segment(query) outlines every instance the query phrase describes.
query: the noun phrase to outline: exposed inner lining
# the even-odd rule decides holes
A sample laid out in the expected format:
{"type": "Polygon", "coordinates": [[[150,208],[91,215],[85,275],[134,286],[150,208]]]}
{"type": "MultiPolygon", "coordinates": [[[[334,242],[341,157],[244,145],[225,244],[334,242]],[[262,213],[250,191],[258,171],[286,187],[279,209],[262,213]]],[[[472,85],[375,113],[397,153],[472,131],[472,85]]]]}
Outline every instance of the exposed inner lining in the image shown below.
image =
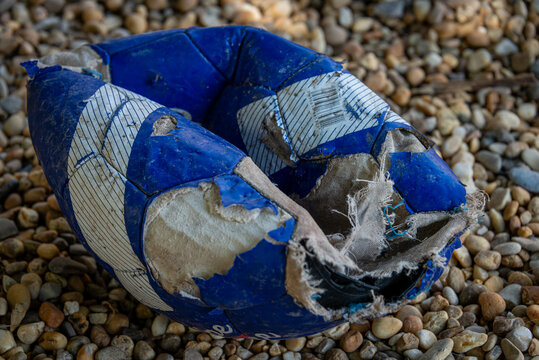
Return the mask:
{"type": "Polygon", "coordinates": [[[192,278],[197,277],[207,279],[217,273],[224,274],[232,267],[236,255],[248,251],[264,238],[272,240],[266,233],[283,225],[291,216],[280,210],[276,213],[270,208],[248,210],[241,205],[231,205],[223,207],[217,184],[205,182],[196,187],[186,187],[168,191],[158,196],[149,206],[144,226],[144,249],[146,258],[154,276],[169,293],[182,292],[195,296],[199,294],[192,278]]]}
{"type": "MultiPolygon", "coordinates": [[[[383,255],[401,250],[427,238],[427,232],[420,230],[418,239],[403,237],[409,226],[406,221],[410,215],[400,195],[394,190],[393,183],[386,173],[390,165],[389,154],[395,152],[423,152],[427,149],[420,139],[410,132],[401,130],[392,130],[387,136],[380,155],[377,160],[370,154],[357,154],[334,158],[330,161],[327,172],[319,178],[315,187],[307,197],[298,199],[298,203],[307,209],[336,248],[355,262],[360,268],[362,263],[372,261],[383,255]]],[[[428,226],[432,228],[428,231],[431,235],[441,228],[443,224],[433,223],[428,226]]]]}

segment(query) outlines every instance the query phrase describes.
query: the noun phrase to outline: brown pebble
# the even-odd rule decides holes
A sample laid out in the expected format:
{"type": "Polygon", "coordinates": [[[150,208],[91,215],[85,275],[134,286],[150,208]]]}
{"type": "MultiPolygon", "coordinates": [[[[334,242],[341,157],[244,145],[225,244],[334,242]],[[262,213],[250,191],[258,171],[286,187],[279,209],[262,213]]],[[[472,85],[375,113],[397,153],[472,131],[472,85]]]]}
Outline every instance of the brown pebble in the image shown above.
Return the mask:
{"type": "Polygon", "coordinates": [[[55,257],[59,255],[60,252],[57,246],[53,244],[49,243],[43,243],[38,246],[37,250],[37,254],[42,258],[46,260],[50,260],[55,257]]]}
{"type": "Polygon", "coordinates": [[[21,205],[22,203],[22,199],[20,195],[16,193],[11,193],[6,199],[4,203],[4,207],[7,211],[7,209],[11,209],[21,205]]]}
{"type": "Polygon", "coordinates": [[[346,333],[340,340],[340,345],[341,347],[344,351],[349,353],[354,351],[358,349],[361,345],[363,341],[363,337],[361,333],[357,330],[351,330],[346,333]]]}
{"type": "Polygon", "coordinates": [[[409,333],[417,333],[418,331],[423,329],[423,325],[422,321],[419,317],[412,315],[410,315],[405,318],[403,322],[403,331],[409,333]]]}
{"type": "Polygon", "coordinates": [[[110,314],[105,325],[106,330],[111,334],[117,334],[122,328],[130,326],[129,325],[129,319],[126,315],[122,314],[115,313],[111,314],[110,314]]]}
{"type": "Polygon", "coordinates": [[[97,352],[98,348],[99,347],[95,344],[91,343],[90,344],[86,344],[81,347],[77,353],[77,355],[76,360],[94,360],[95,353],[97,352]]]}
{"type": "Polygon", "coordinates": [[[481,267],[486,270],[497,270],[501,263],[501,256],[499,252],[488,250],[484,250],[477,253],[474,258],[475,263],[481,267]]]}
{"type": "Polygon", "coordinates": [[[518,210],[519,204],[517,201],[513,200],[505,207],[503,214],[503,218],[507,221],[516,214],[518,210]]]}
{"type": "Polygon", "coordinates": [[[140,34],[146,31],[148,24],[146,19],[143,15],[136,13],[132,13],[127,16],[125,20],[125,27],[134,34],[140,34]]]}
{"type": "Polygon", "coordinates": [[[61,333],[53,331],[49,331],[42,334],[39,340],[39,345],[44,349],[48,351],[52,351],[62,349],[66,347],[67,343],[67,338],[61,333]]]}
{"type": "Polygon", "coordinates": [[[24,193],[24,202],[28,204],[31,204],[42,201],[45,201],[46,197],[46,192],[45,188],[41,187],[38,187],[30,189],[24,193]]]}
{"type": "Polygon", "coordinates": [[[488,320],[492,320],[499,315],[504,311],[506,306],[505,301],[501,296],[493,292],[488,291],[482,292],[479,296],[479,303],[481,307],[481,311],[484,319],[488,320]]]}
{"type": "Polygon", "coordinates": [[[30,307],[31,297],[30,292],[27,287],[21,284],[15,284],[9,288],[6,298],[11,308],[14,308],[16,304],[22,304],[25,311],[30,307]]]}
{"type": "Polygon", "coordinates": [[[402,353],[403,352],[410,349],[417,349],[419,345],[419,341],[418,337],[411,333],[406,333],[401,336],[397,342],[396,346],[397,350],[398,351],[402,353]]]}
{"type": "Polygon", "coordinates": [[[425,78],[425,74],[424,70],[419,67],[411,67],[406,73],[406,78],[410,84],[410,85],[414,86],[418,86],[419,85],[423,82],[425,78]]]}
{"type": "Polygon", "coordinates": [[[109,336],[104,328],[100,325],[94,325],[91,330],[90,333],[90,339],[101,348],[101,347],[105,347],[109,345],[111,340],[110,336],[109,336]]]}
{"type": "Polygon", "coordinates": [[[395,91],[391,97],[391,98],[397,105],[402,106],[406,106],[408,103],[410,99],[411,95],[411,91],[407,87],[401,86],[400,85],[395,91]]]}
{"type": "Polygon", "coordinates": [[[53,304],[49,302],[45,302],[40,305],[38,316],[41,320],[45,322],[46,325],[52,328],[57,328],[61,325],[64,320],[64,313],[53,304]]]}
{"type": "Polygon", "coordinates": [[[61,210],[58,203],[55,195],[53,194],[49,196],[46,201],[47,201],[48,206],[53,210],[60,212],[61,210]]]}
{"type": "Polygon", "coordinates": [[[527,305],[538,304],[539,304],[539,286],[523,286],[521,292],[522,290],[522,302],[527,305]]]}
{"type": "Polygon", "coordinates": [[[68,316],[68,320],[72,325],[77,334],[81,335],[85,334],[89,327],[89,323],[84,313],[80,311],[78,312],[72,313],[74,314],[68,316]]]}

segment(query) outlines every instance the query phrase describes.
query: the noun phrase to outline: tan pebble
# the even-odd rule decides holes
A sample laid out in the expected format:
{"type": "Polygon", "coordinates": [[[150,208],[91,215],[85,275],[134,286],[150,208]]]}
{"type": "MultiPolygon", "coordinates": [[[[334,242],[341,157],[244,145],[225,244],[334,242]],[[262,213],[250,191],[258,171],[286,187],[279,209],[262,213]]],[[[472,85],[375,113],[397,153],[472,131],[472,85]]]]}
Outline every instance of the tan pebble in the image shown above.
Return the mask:
{"type": "Polygon", "coordinates": [[[403,322],[403,331],[409,333],[417,333],[418,331],[423,329],[423,324],[422,320],[418,317],[413,315],[410,315],[405,318],[403,322]]]}
{"type": "Polygon", "coordinates": [[[198,5],[198,0],[177,0],[176,3],[176,9],[182,12],[186,12],[191,10],[197,7],[198,5]]]}
{"type": "Polygon", "coordinates": [[[486,270],[494,270],[498,269],[501,263],[501,256],[499,252],[488,250],[483,250],[478,253],[474,258],[475,263],[480,266],[486,270]]]}
{"type": "Polygon", "coordinates": [[[32,209],[26,207],[22,207],[19,211],[17,217],[17,219],[20,225],[24,228],[31,228],[37,226],[39,221],[39,213],[36,211],[32,209]]]}
{"type": "Polygon", "coordinates": [[[411,96],[411,92],[408,88],[403,86],[399,86],[395,91],[391,97],[391,98],[397,105],[402,106],[406,106],[409,102],[411,96]]]}
{"type": "Polygon", "coordinates": [[[535,323],[535,324],[539,324],[539,305],[535,304],[528,306],[526,313],[529,319],[535,323]]]}
{"type": "Polygon", "coordinates": [[[404,321],[405,318],[409,316],[415,316],[421,319],[422,319],[423,316],[421,312],[414,306],[410,305],[406,305],[403,307],[398,311],[397,310],[396,316],[399,320],[404,321]]]}
{"type": "Polygon", "coordinates": [[[411,333],[405,333],[398,339],[396,345],[397,351],[401,352],[401,353],[407,350],[413,349],[417,349],[419,345],[419,341],[418,337],[411,333]]]}
{"type": "Polygon", "coordinates": [[[180,323],[176,322],[170,322],[166,330],[166,334],[173,334],[181,336],[185,333],[186,330],[184,325],[180,323]]]}
{"type": "Polygon", "coordinates": [[[423,328],[429,330],[435,334],[439,334],[446,326],[447,321],[449,317],[446,311],[439,311],[435,312],[429,312],[424,315],[423,322],[423,328]]]}
{"type": "Polygon", "coordinates": [[[387,85],[387,78],[384,72],[380,71],[378,71],[368,75],[364,82],[365,85],[375,92],[383,92],[387,85]]]}
{"type": "Polygon", "coordinates": [[[32,323],[21,325],[17,330],[17,336],[22,343],[27,344],[31,344],[35,342],[42,334],[45,327],[45,323],[41,321],[39,322],[32,323]]]}
{"type": "Polygon", "coordinates": [[[106,0],[105,3],[105,7],[110,11],[114,12],[120,10],[125,1],[121,0],[106,0]]]}
{"type": "Polygon", "coordinates": [[[503,280],[501,277],[497,276],[492,276],[484,282],[484,284],[487,288],[489,290],[493,292],[498,292],[502,290],[504,286],[503,280]]]}
{"type": "Polygon", "coordinates": [[[454,344],[453,351],[459,353],[464,353],[473,349],[481,346],[487,342],[488,338],[488,334],[478,333],[468,330],[464,330],[452,338],[454,344]]]}
{"type": "Polygon", "coordinates": [[[45,188],[41,187],[37,187],[28,190],[25,192],[23,198],[25,203],[29,204],[33,204],[37,202],[44,201],[45,201],[46,197],[46,192],[45,188]]]}
{"type": "Polygon", "coordinates": [[[529,355],[534,357],[539,355],[539,341],[537,338],[533,338],[530,344],[528,349],[528,353],[529,355]]]}
{"type": "Polygon", "coordinates": [[[518,255],[509,255],[507,256],[503,256],[501,262],[502,265],[509,268],[522,268],[524,265],[522,258],[518,255]]]}
{"type": "Polygon", "coordinates": [[[472,255],[475,255],[481,251],[486,250],[490,250],[490,244],[488,240],[481,236],[475,235],[469,235],[466,239],[464,244],[469,251],[472,255]]]}
{"type": "Polygon", "coordinates": [[[451,287],[456,293],[460,293],[463,289],[465,285],[465,276],[463,272],[460,268],[454,266],[450,268],[449,273],[447,279],[447,285],[451,287]]]}
{"type": "Polygon", "coordinates": [[[488,34],[489,33],[476,30],[472,31],[466,35],[466,41],[470,46],[477,47],[485,47],[489,46],[490,43],[490,39],[488,34]]]}
{"type": "MultiPolygon", "coordinates": [[[[517,235],[521,237],[527,238],[533,235],[534,233],[530,227],[528,226],[521,226],[517,231],[517,235]]],[[[520,218],[519,221],[520,223],[520,218]]]]}
{"type": "Polygon", "coordinates": [[[167,0],[146,0],[145,3],[149,10],[162,10],[167,7],[167,0]]]}
{"type": "Polygon", "coordinates": [[[142,15],[138,13],[132,13],[127,16],[125,20],[125,26],[128,30],[134,34],[139,34],[143,33],[147,30],[148,24],[146,18],[142,15]]]}
{"type": "Polygon", "coordinates": [[[517,211],[518,211],[519,205],[518,201],[514,200],[513,200],[506,206],[504,210],[503,215],[504,220],[508,220],[515,215],[516,215],[517,211]]]}
{"type": "Polygon", "coordinates": [[[422,83],[425,78],[425,74],[424,70],[419,67],[411,67],[406,73],[406,77],[411,86],[417,86],[422,83]]]}
{"type": "Polygon", "coordinates": [[[505,301],[501,296],[496,293],[487,291],[480,294],[479,297],[479,303],[481,307],[481,311],[484,319],[488,320],[492,320],[499,315],[504,311],[506,306],[505,301]]]}
{"type": "Polygon", "coordinates": [[[526,273],[518,271],[514,271],[509,274],[509,275],[507,279],[509,284],[518,284],[522,286],[529,286],[533,285],[533,281],[532,280],[526,273]]]}
{"type": "Polygon", "coordinates": [[[64,320],[64,313],[53,304],[49,302],[43,302],[40,307],[38,315],[40,319],[44,321],[46,325],[52,328],[57,328],[61,325],[64,320]]]}
{"type": "Polygon", "coordinates": [[[20,239],[16,238],[8,238],[0,243],[0,250],[3,255],[9,258],[14,259],[24,254],[25,251],[24,244],[20,239]]]}
{"type": "Polygon", "coordinates": [[[461,247],[457,249],[453,252],[453,256],[455,257],[462,267],[467,268],[472,266],[472,259],[470,254],[468,250],[465,246],[461,246],[461,247]]]}
{"type": "Polygon", "coordinates": [[[382,318],[376,319],[372,322],[372,331],[375,336],[380,339],[388,339],[397,333],[402,327],[402,321],[394,317],[390,316],[387,316],[382,318]]]}
{"type": "Polygon", "coordinates": [[[348,353],[352,352],[356,350],[360,347],[363,342],[363,337],[361,333],[356,330],[352,330],[348,332],[340,339],[340,345],[343,350],[348,353]]]}
{"type": "Polygon", "coordinates": [[[0,330],[0,353],[5,353],[16,346],[17,345],[14,338],[13,339],[13,334],[11,331],[5,330],[0,330]]]}
{"type": "Polygon", "coordinates": [[[59,255],[60,252],[58,248],[55,244],[45,243],[44,244],[40,244],[37,249],[37,254],[42,258],[46,260],[50,260],[55,257],[59,255]]]}
{"type": "Polygon", "coordinates": [[[307,339],[305,337],[301,337],[297,338],[285,339],[285,344],[286,348],[290,351],[299,352],[305,346],[306,342],[307,339]]]}
{"type": "Polygon", "coordinates": [[[526,206],[529,202],[531,197],[529,192],[523,188],[519,186],[513,186],[511,189],[511,194],[513,199],[518,202],[520,206],[526,206]]]}
{"type": "Polygon", "coordinates": [[[62,334],[58,332],[53,331],[49,331],[42,334],[39,340],[39,344],[44,350],[50,351],[62,349],[66,347],[67,343],[67,338],[62,334]]]}

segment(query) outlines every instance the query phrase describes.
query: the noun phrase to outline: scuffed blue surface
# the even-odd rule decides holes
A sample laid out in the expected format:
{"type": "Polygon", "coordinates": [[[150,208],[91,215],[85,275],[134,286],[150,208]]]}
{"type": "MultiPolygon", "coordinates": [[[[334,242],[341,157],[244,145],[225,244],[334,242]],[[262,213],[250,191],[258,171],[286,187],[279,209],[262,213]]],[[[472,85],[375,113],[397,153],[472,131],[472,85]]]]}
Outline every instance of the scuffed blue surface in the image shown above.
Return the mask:
{"type": "Polygon", "coordinates": [[[194,279],[200,290],[201,296],[208,304],[228,311],[246,308],[267,302],[286,294],[285,281],[286,245],[276,245],[266,240],[261,240],[254,248],[237,256],[232,267],[225,275],[217,274],[207,280],[198,278],[194,279]]]}
{"type": "Polygon", "coordinates": [[[195,45],[220,72],[227,80],[231,81],[234,75],[244,36],[248,29],[246,26],[229,26],[225,27],[203,28],[189,28],[186,32],[195,45]]]}
{"type": "Polygon", "coordinates": [[[237,164],[245,155],[242,151],[195,123],[186,119],[177,113],[169,109],[161,108],[153,112],[143,123],[133,145],[127,172],[127,178],[134,182],[136,186],[147,194],[152,194],[185,183],[199,179],[209,178],[224,174],[232,174],[233,170],[237,164]],[[177,121],[177,127],[164,136],[151,136],[155,121],[165,115],[173,116],[177,121]]]}
{"type": "Polygon", "coordinates": [[[249,307],[268,302],[276,298],[286,294],[285,283],[285,273],[287,249],[286,244],[289,240],[294,230],[296,221],[292,218],[285,222],[283,226],[268,232],[270,238],[283,244],[275,244],[265,239],[261,240],[254,248],[237,256],[231,269],[225,275],[217,274],[207,280],[199,278],[194,279],[200,290],[201,296],[209,305],[228,310],[235,310],[249,307]]]}
{"type": "Polygon", "coordinates": [[[274,204],[268,199],[259,194],[254,188],[238,176],[236,175],[231,175],[216,177],[213,181],[219,186],[221,201],[224,207],[235,204],[239,204],[249,210],[268,207],[272,209],[275,214],[278,214],[278,211],[274,204]]]}
{"type": "Polygon", "coordinates": [[[416,212],[439,211],[450,211],[466,203],[466,192],[459,180],[444,161],[437,155],[435,150],[432,148],[427,151],[419,153],[399,152],[390,154],[391,165],[389,172],[397,190],[406,201],[407,205],[416,212]]]}
{"type": "Polygon", "coordinates": [[[232,85],[228,85],[223,90],[219,97],[217,98],[213,107],[209,110],[208,115],[203,125],[217,135],[226,139],[243,151],[247,152],[238,124],[237,112],[243,107],[253,102],[269,96],[275,95],[276,93],[263,87],[232,85]]]}
{"type": "Polygon", "coordinates": [[[180,108],[189,112],[194,120],[198,122],[203,120],[213,100],[221,90],[224,84],[225,80],[221,74],[206,58],[197,48],[183,30],[172,30],[134,37],[130,37],[99,44],[97,46],[107,51],[110,61],[110,70],[113,84],[117,85],[135,92],[168,107],[180,108]]]}

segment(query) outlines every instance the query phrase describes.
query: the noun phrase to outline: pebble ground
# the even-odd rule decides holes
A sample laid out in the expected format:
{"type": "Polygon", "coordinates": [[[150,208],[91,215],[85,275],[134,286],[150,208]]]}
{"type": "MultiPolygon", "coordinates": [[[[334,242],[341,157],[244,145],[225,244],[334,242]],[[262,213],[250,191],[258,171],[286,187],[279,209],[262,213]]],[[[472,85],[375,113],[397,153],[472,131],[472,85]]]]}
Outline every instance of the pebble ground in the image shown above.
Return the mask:
{"type": "Polygon", "coordinates": [[[44,359],[229,360],[300,360],[425,359],[508,360],[539,359],[539,224],[539,134],[537,108],[539,97],[539,42],[536,34],[539,23],[539,0],[395,0],[389,1],[309,0],[118,0],[67,2],[63,0],[0,0],[0,256],[0,352],[2,360],[44,359]],[[464,247],[457,250],[446,271],[431,290],[397,312],[377,320],[343,325],[319,335],[281,341],[221,339],[171,321],[138,303],[91,258],[72,233],[37,162],[27,128],[25,74],[19,62],[92,42],[155,30],[194,26],[214,26],[225,24],[249,24],[265,28],[344,62],[349,70],[390,103],[393,108],[434,141],[439,152],[470,191],[478,189],[490,195],[485,218],[462,237],[464,247]]]}

